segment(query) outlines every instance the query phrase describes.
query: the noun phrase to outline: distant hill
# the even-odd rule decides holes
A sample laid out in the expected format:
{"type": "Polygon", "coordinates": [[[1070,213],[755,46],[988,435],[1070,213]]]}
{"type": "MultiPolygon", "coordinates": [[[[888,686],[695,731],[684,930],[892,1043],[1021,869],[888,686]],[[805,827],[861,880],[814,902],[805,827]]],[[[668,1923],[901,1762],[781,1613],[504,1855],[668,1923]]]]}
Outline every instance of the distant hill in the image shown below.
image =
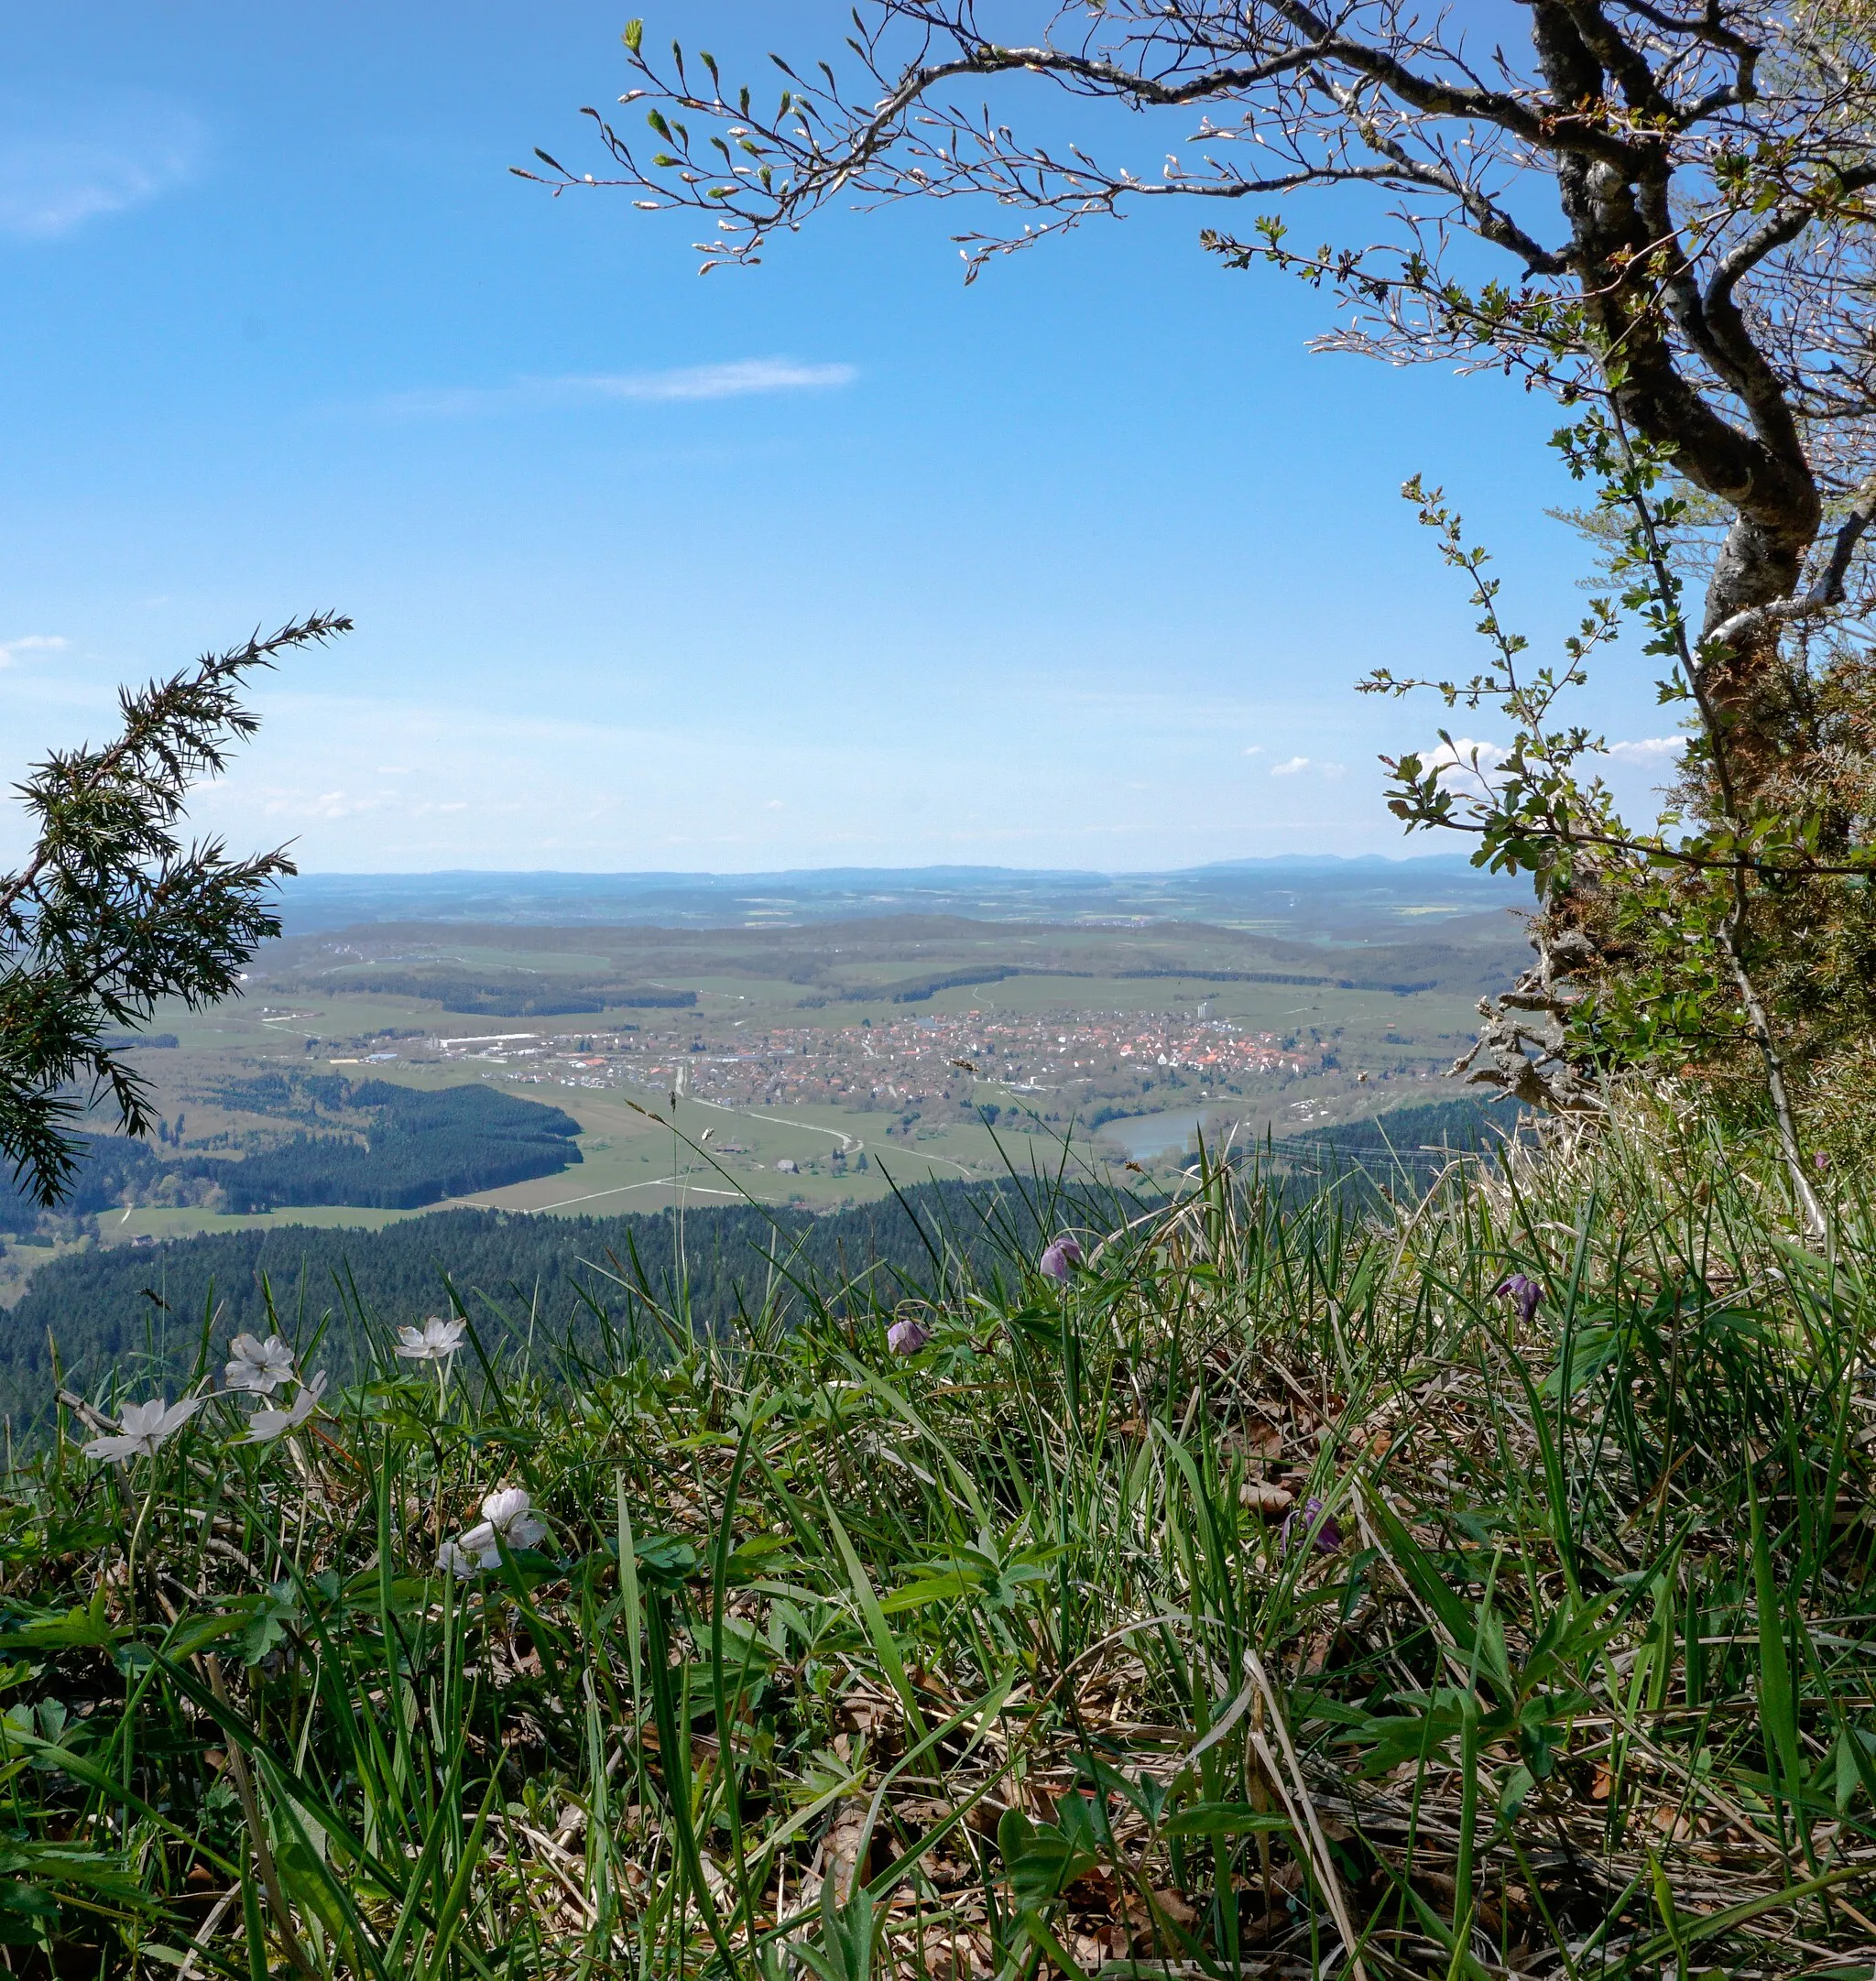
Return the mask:
{"type": "Polygon", "coordinates": [[[666,873],[595,874],[452,872],[409,875],[302,875],[282,885],[283,917],[289,935],[383,922],[570,926],[616,924],[714,929],[911,914],[957,915],[977,920],[1255,920],[1303,936],[1347,936],[1355,927],[1412,910],[1455,914],[1531,905],[1529,886],[1474,868],[1462,854],[1401,859],[1300,855],[1232,861],[1167,872],[1131,874],[944,865],[910,869],[837,868],[738,875],[666,873]]]}

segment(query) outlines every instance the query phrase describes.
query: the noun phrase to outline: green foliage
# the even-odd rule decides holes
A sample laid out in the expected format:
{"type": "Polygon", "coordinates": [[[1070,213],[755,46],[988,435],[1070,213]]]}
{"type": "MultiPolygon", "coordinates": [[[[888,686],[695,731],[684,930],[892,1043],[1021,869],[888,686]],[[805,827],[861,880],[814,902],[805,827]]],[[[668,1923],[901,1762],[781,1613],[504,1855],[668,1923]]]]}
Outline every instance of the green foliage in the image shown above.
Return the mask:
{"type": "MultiPolygon", "coordinates": [[[[1674,539],[1706,522],[1676,484],[1672,451],[1636,441],[1613,413],[1595,409],[1553,437],[1574,477],[1597,484],[1597,533],[1620,604],[1597,598],[1557,668],[1531,669],[1522,659],[1526,643],[1502,623],[1485,551],[1467,542],[1458,517],[1413,481],[1404,492],[1440,537],[1443,558],[1468,576],[1493,664],[1467,680],[1402,680],[1380,669],[1363,685],[1370,693],[1434,689],[1449,707],[1494,705],[1513,734],[1497,762],[1465,761],[1445,729],[1440,754],[1393,759],[1390,807],[1411,829],[1456,830],[1478,837],[1477,864],[1535,877],[1541,965],[1499,1003],[1496,1044],[1522,1051],[1516,1011],[1540,1011],[1559,1024],[1549,1055],[1592,1080],[1631,1067],[1697,1074],[1774,1114],[1795,1194],[1809,1197],[1797,1128],[1828,1099],[1834,1070],[1866,1056],[1876,1029],[1876,917],[1869,886],[1876,857],[1866,831],[1876,778],[1871,717],[1876,676],[1862,655],[1836,648],[1815,670],[1804,651],[1743,675],[1732,636],[1689,628],[1674,539]],[[1662,667],[1658,702],[1685,711],[1685,750],[1674,803],[1645,831],[1625,824],[1595,767],[1605,740],[1556,718],[1560,701],[1587,683],[1588,657],[1617,632],[1623,613],[1641,625],[1644,651],[1662,667]]],[[[1836,602],[1821,594],[1804,608],[1815,617],[1836,602]]],[[[1506,1081],[1504,1065],[1478,1075],[1506,1081]]]]}
{"type": "MultiPolygon", "coordinates": [[[[300,1119],[325,1131],[300,1135],[240,1158],[202,1154],[165,1158],[143,1143],[103,1135],[77,1138],[62,1210],[73,1215],[93,1214],[147,1196],[169,1177],[214,1187],[228,1210],[240,1214],[327,1204],[410,1208],[561,1170],[582,1161],[578,1123],[561,1109],[478,1084],[428,1091],[376,1081],[352,1085],[337,1076],[274,1075],[220,1088],[218,1097],[237,1105],[300,1119]]],[[[0,1231],[28,1232],[38,1220],[40,1207],[29,1193],[0,1185],[0,1231]]]]}
{"type": "Polygon", "coordinates": [[[578,1123],[560,1109],[477,1084],[427,1091],[374,1080],[351,1087],[342,1105],[367,1123],[364,1143],[335,1134],[297,1135],[283,1144],[234,1161],[192,1157],[172,1166],[181,1174],[215,1179],[235,1213],[320,1204],[413,1207],[561,1170],[582,1160],[578,1123]]]}
{"type": "Polygon", "coordinates": [[[105,746],[57,753],[38,765],[20,791],[36,835],[24,866],[0,880],[0,1152],[42,1203],[56,1201],[71,1174],[79,1147],[74,1130],[90,1097],[107,1098],[130,1135],[150,1131],[145,1083],[126,1060],[118,1029],[144,1025],[166,996],[197,1007],[228,995],[255,948],[280,927],[266,905],[276,877],[294,871],[283,852],[232,860],[217,840],[184,843],[179,832],[190,787],[223,769],[229,748],[258,726],[239,697],[248,676],[287,652],[349,630],[348,619],[322,614],[200,662],[167,680],[120,692],[121,733],[105,746]]]}
{"type": "MultiPolygon", "coordinates": [[[[833,1312],[920,1292],[946,1257],[987,1278],[1009,1249],[1033,1249],[1053,1194],[1044,1184],[920,1184],[882,1201],[819,1217],[785,1208],[716,1206],[674,1213],[576,1219],[456,1210],[368,1230],[297,1226],[203,1235],[152,1247],[103,1247],[68,1254],[38,1269],[20,1302],[0,1319],[0,1402],[20,1423],[44,1416],[57,1354],[68,1382],[89,1392],[134,1356],[155,1381],[180,1382],[194,1362],[202,1315],[213,1309],[225,1330],[265,1335],[278,1324],[297,1340],[323,1339],[328,1365],[347,1380],[369,1365],[370,1314],[421,1315],[447,1309],[456,1287],[493,1345],[505,1354],[538,1332],[601,1354],[609,1340],[662,1339],[658,1315],[681,1310],[699,1335],[725,1340],[755,1312],[785,1325],[822,1303],[833,1312]]],[[[1072,1223],[1109,1217],[1134,1201],[1070,1195],[1072,1223]]]]}
{"type": "MultiPolygon", "coordinates": [[[[1214,1174],[1184,1201],[1115,1227],[1061,1287],[1014,1246],[984,1270],[940,1247],[912,1357],[888,1351],[885,1299],[766,1301],[714,1341],[667,1310],[664,1354],[480,1333],[443,1366],[401,1364],[375,1316],[356,1378],[289,1442],[244,1442],[252,1401],[224,1393],[147,1455],[103,1467],[82,1455],[115,1404],[17,1468],[0,1491],[0,1726],[11,1816],[0,1930],[62,1971],[121,1971],[198,1940],[202,1972],[453,1976],[811,1973],[820,1981],[953,1973],[1282,1971],[1381,1974],[1785,1972],[1800,1942],[1830,1972],[1867,1968],[1876,1775],[1871,1699],[1870,1358],[1876,1346],[1876,1214],[1860,1196],[1834,1204],[1827,1268],[1766,1216],[1767,1155],[1663,1116],[1624,1119],[1576,1156],[1531,1157],[1372,1225],[1323,1200],[1302,1215],[1214,1174]],[[1528,1319],[1496,1290],[1511,1269],[1543,1284],[1528,1319]]],[[[224,1320],[198,1340],[204,1373],[224,1353],[224,1320]]]]}

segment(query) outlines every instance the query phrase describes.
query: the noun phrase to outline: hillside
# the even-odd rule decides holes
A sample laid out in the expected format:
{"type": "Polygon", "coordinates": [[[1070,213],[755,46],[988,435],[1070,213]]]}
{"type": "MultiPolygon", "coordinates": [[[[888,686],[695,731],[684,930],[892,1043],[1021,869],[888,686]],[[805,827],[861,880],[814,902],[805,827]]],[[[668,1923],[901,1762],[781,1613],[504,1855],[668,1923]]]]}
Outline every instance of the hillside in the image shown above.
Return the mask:
{"type": "Polygon", "coordinates": [[[368,1322],[452,1311],[453,1294],[495,1351],[530,1339],[597,1341],[609,1326],[629,1340],[641,1334],[652,1312],[682,1312],[702,1337],[730,1338],[743,1317],[761,1311],[784,1326],[819,1298],[840,1307],[857,1296],[890,1304],[905,1290],[930,1287],[936,1259],[955,1258],[984,1273],[1010,1248],[1029,1252],[1049,1218],[1111,1221],[1117,1200],[1074,1198],[1039,1181],[927,1185],[828,1217],[743,1205],[615,1217],[540,1219],[460,1209],[374,1231],[296,1225],[201,1235],[156,1247],[98,1249],[64,1256],[41,1268],[19,1304],[0,1319],[0,1406],[20,1421],[41,1415],[51,1393],[54,1344],[65,1382],[88,1390],[130,1362],[151,1355],[174,1383],[189,1371],[207,1313],[220,1329],[309,1339],[324,1324],[323,1356],[347,1380],[365,1367],[368,1322]]]}
{"type": "MultiPolygon", "coordinates": [[[[1030,1252],[1048,1225],[1106,1228],[1155,1200],[1157,1192],[1088,1187],[1072,1169],[978,1181],[919,1185],[829,1215],[736,1203],[609,1217],[531,1218],[488,1211],[454,1209],[372,1230],[289,1224],[193,1236],[154,1246],[100,1247],[66,1255],[39,1268],[22,1300],[0,1320],[0,1408],[30,1420],[49,1392],[54,1347],[69,1381],[86,1388],[128,1355],[156,1353],[177,1377],[192,1358],[203,1315],[213,1309],[224,1328],[265,1333],[278,1324],[301,1340],[330,1316],[327,1354],[347,1377],[362,1367],[361,1327],[367,1318],[449,1311],[453,1296],[494,1344],[540,1334],[593,1339],[609,1325],[630,1336],[652,1309],[682,1312],[703,1336],[730,1338],[745,1315],[765,1310],[782,1325],[820,1301],[843,1311],[859,1290],[889,1305],[900,1290],[928,1287],[938,1258],[991,1276],[999,1258],[1030,1252]]],[[[1493,1157],[1518,1110],[1460,1099],[1238,1152],[1238,1163],[1269,1171],[1282,1202],[1292,1206],[1331,1191],[1352,1209],[1376,1206],[1384,1192],[1417,1194],[1460,1152],[1493,1157]]]]}
{"type": "MultiPolygon", "coordinates": [[[[432,1220],[504,1299],[470,1298],[474,1344],[440,1326],[404,1360],[391,1331],[439,1312],[434,1258],[327,1293],[304,1250],[248,1233],[79,1266],[168,1271],[168,1310],[122,1281],[114,1305],[139,1318],[92,1365],[97,1404],[62,1410],[57,1443],[20,1446],[0,1494],[15,1841],[0,1871],[0,1920],[66,1973],[131,1973],[124,1946],[215,1946],[219,1972],[540,1977],[735,1969],[741,1944],[792,1950],[815,1980],[1059,1973],[1133,1981],[1211,1973],[1565,1981],[1571,1975],[1866,1975],[1876,1954],[1876,1736],[1870,1717],[1871,1397],[1876,1235],[1854,1194],[1833,1205],[1828,1265],[1793,1244],[1766,1151],[1736,1144],[1715,1164],[1699,1128],[1662,1112],[1579,1148],[1358,1219],[1213,1177],[1177,1205],[1010,1205],[989,1234],[980,1192],[922,1194],[919,1233],[829,1218],[803,1227],[810,1269],[769,1275],[719,1334],[689,1326],[673,1217],[593,1225],[584,1238],[637,1242],[650,1271],[638,1331],[581,1323],[580,1283],[622,1315],[610,1281],[545,1277],[548,1220],[432,1220]],[[279,1317],[298,1353],[255,1393],[224,1384],[237,1327],[267,1324],[254,1277],[300,1257],[307,1269],[279,1317]],[[174,1406],[180,1368],[213,1376],[217,1391],[174,1406]],[[1085,1209],[1079,1256],[1039,1243],[1085,1209]]],[[[759,1219],[685,1220],[693,1314],[759,1219]]]]}

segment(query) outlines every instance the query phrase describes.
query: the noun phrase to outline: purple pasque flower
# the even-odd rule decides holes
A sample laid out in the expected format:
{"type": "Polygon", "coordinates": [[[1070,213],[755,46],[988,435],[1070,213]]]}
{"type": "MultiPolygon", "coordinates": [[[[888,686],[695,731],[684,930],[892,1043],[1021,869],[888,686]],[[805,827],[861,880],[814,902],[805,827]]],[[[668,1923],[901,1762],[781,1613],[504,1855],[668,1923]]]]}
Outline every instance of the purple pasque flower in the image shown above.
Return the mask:
{"type": "Polygon", "coordinates": [[[1286,1517],[1281,1531],[1282,1547],[1287,1551],[1294,1539],[1299,1540],[1314,1531],[1314,1546],[1319,1553],[1333,1554],[1340,1550],[1344,1538],[1338,1524],[1333,1517],[1325,1513],[1325,1503],[1318,1496],[1305,1498],[1303,1506],[1286,1517]]]}
{"type": "Polygon", "coordinates": [[[1495,1290],[1496,1296],[1512,1301],[1523,1322],[1528,1326],[1532,1321],[1543,1294],[1540,1283],[1522,1273],[1509,1276],[1495,1290]]]}
{"type": "Polygon", "coordinates": [[[1042,1254],[1038,1268],[1043,1276],[1063,1285],[1068,1283],[1074,1269],[1084,1266],[1083,1247],[1073,1235],[1062,1235],[1053,1239],[1042,1254]]]}
{"type": "Polygon", "coordinates": [[[931,1339],[931,1332],[916,1317],[907,1316],[895,1322],[887,1330],[888,1345],[896,1355],[910,1356],[918,1354],[931,1339]]]}

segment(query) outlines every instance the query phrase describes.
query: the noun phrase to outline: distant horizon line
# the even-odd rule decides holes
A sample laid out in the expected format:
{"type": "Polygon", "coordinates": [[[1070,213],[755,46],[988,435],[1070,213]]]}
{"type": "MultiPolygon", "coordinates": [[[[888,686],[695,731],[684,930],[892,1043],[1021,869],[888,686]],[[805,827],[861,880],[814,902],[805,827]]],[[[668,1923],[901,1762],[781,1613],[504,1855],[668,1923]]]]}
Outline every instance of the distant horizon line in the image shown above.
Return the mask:
{"type": "Polygon", "coordinates": [[[457,867],[376,870],[352,869],[301,871],[282,883],[439,880],[535,881],[669,881],[691,883],[847,876],[960,876],[1087,879],[1143,879],[1260,868],[1339,867],[1370,865],[1392,868],[1438,866],[1496,880],[1512,878],[1474,866],[1467,855],[1458,853],[1392,855],[1372,853],[1351,854],[1291,853],[1211,861],[1179,866],[1125,867],[1033,867],[936,863],[915,865],[852,865],[758,869],[600,869],[457,867]]]}

